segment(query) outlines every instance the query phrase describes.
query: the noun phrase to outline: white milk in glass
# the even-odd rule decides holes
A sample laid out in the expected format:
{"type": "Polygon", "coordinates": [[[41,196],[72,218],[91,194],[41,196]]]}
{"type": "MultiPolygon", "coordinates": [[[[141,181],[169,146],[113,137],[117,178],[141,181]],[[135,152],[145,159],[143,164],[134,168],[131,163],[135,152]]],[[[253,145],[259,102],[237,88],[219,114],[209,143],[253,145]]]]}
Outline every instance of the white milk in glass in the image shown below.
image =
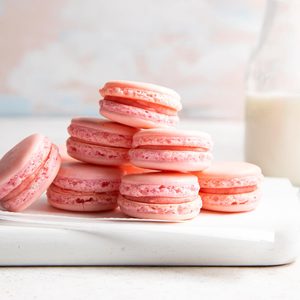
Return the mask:
{"type": "Polygon", "coordinates": [[[261,167],[265,176],[270,176],[287,177],[291,180],[293,184],[300,186],[300,94],[274,93],[253,93],[247,95],[246,106],[246,125],[245,148],[246,160],[256,164],[261,167]]]}

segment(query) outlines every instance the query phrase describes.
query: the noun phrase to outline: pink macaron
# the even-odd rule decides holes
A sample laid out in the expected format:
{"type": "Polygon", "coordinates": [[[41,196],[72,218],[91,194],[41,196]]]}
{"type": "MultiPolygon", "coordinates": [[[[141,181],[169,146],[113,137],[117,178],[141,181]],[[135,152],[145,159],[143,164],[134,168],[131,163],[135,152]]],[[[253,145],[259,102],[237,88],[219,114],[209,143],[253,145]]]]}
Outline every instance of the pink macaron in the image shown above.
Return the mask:
{"type": "Polygon", "coordinates": [[[37,200],[48,187],[55,177],[59,169],[61,163],[61,159],[59,155],[58,148],[45,136],[38,134],[33,134],[24,139],[2,157],[0,161],[0,202],[2,207],[9,211],[15,212],[24,210],[37,200]]]}
{"type": "Polygon", "coordinates": [[[208,210],[224,212],[240,212],[253,210],[258,205],[261,195],[260,188],[260,184],[263,178],[261,170],[258,166],[244,162],[214,162],[211,167],[201,172],[194,173],[198,176],[200,187],[200,193],[203,203],[203,208],[208,210]]]}
{"type": "Polygon", "coordinates": [[[100,113],[104,116],[114,121],[138,128],[174,127],[179,120],[177,114],[182,108],[179,94],[171,89],[153,84],[129,81],[109,81],[100,89],[100,93],[103,98],[100,102],[100,113]]]}
{"type": "Polygon", "coordinates": [[[92,165],[79,162],[71,162],[67,163],[63,163],[55,179],[47,191],[48,203],[55,208],[72,211],[87,212],[91,212],[111,210],[117,208],[117,200],[122,173],[119,168],[92,165]]]}
{"type": "Polygon", "coordinates": [[[118,203],[122,212],[127,215],[133,217],[147,219],[156,219],[173,221],[190,219],[195,217],[199,214],[201,207],[201,200],[198,194],[199,188],[197,177],[191,174],[167,172],[152,172],[150,173],[125,175],[122,179],[120,190],[120,195],[118,199],[118,203]]]}
{"type": "Polygon", "coordinates": [[[211,148],[212,150],[212,141],[210,136],[206,133],[202,132],[166,128],[164,129],[151,129],[140,131],[133,136],[133,148],[129,152],[130,159],[131,163],[139,167],[144,168],[160,170],[183,171],[200,171],[210,166],[212,159],[211,148]]]}
{"type": "Polygon", "coordinates": [[[68,129],[68,131],[71,137],[67,141],[67,151],[70,156],[78,160],[94,164],[116,166],[126,163],[129,159],[128,152],[132,145],[132,135],[137,132],[137,129],[114,122],[92,118],[73,118],[68,129]]]}

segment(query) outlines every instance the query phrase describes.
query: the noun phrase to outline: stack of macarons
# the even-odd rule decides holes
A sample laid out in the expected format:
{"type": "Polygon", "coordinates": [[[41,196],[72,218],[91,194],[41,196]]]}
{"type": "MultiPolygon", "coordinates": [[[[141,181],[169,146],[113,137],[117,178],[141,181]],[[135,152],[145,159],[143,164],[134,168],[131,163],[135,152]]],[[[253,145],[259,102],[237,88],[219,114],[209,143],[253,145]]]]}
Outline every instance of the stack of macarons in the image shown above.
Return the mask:
{"type": "Polygon", "coordinates": [[[182,107],[179,94],[170,89],[156,85],[136,82],[113,81],[107,83],[100,89],[100,93],[103,98],[100,102],[100,113],[109,119],[139,129],[133,136],[131,148],[128,153],[130,162],[133,166],[146,169],[155,170],[155,172],[124,175],[122,179],[118,203],[122,212],[132,217],[151,219],[179,220],[190,219],[198,215],[202,206],[199,194],[199,185],[195,176],[186,172],[203,170],[211,164],[212,158],[212,142],[210,137],[207,133],[179,130],[174,128],[179,120],[178,113],[182,107]]]}
{"type": "Polygon", "coordinates": [[[0,161],[0,204],[6,209],[12,211],[20,211],[25,209],[35,201],[47,188],[48,204],[59,209],[81,212],[98,212],[115,209],[118,205],[122,212],[130,217],[149,219],[161,219],[170,221],[191,219],[199,214],[201,207],[208,210],[228,212],[248,211],[256,208],[260,195],[261,170],[256,166],[245,163],[212,163],[212,141],[210,135],[204,132],[175,129],[179,120],[178,113],[182,108],[179,94],[168,88],[146,83],[123,81],[110,81],[101,88],[100,113],[109,120],[87,117],[73,118],[68,128],[69,137],[66,143],[67,154],[60,150],[47,138],[38,134],[27,137],[6,154],[0,161]]]}
{"type": "MultiPolygon", "coordinates": [[[[94,197],[87,197],[92,193],[102,194],[108,192],[106,187],[96,189],[89,181],[103,178],[110,167],[110,173],[119,174],[120,195],[117,200],[121,210],[126,214],[133,217],[174,220],[189,219],[198,215],[202,204],[199,195],[199,186],[196,176],[187,172],[205,170],[212,162],[212,141],[207,133],[174,129],[179,120],[178,113],[182,107],[179,94],[168,88],[146,83],[123,81],[110,81],[101,88],[100,113],[109,120],[94,118],[73,118],[68,128],[69,137],[66,143],[67,151],[69,156],[85,164],[82,168],[78,163],[69,161],[63,164],[55,180],[48,190],[48,203],[55,207],[68,210],[97,211],[108,210],[109,206],[101,206],[102,200],[96,206],[94,197]],[[129,189],[130,193],[125,192],[124,185],[128,180],[135,186],[134,190],[129,189]],[[120,169],[127,174],[121,178],[120,169]],[[74,177],[81,184],[74,184],[74,177]],[[85,170],[80,172],[80,168],[85,170]]],[[[111,208],[115,208],[115,197],[111,202],[111,208]]]]}

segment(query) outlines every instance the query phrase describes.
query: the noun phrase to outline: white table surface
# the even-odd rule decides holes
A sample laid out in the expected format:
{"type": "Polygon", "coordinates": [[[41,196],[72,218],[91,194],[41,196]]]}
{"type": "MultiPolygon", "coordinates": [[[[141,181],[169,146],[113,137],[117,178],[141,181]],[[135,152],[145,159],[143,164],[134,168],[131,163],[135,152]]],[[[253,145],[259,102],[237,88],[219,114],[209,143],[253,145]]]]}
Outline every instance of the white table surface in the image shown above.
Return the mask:
{"type": "MultiPolygon", "coordinates": [[[[289,265],[274,267],[155,267],[25,267],[0,267],[0,299],[87,299],[117,299],[121,297],[125,299],[212,299],[300,299],[300,260],[289,265]]],[[[0,155],[25,136],[38,131],[48,136],[57,143],[63,143],[67,135],[66,130],[69,119],[12,119],[0,118],[0,155]]],[[[181,123],[181,128],[197,128],[209,132],[213,137],[215,144],[214,155],[216,159],[239,160],[243,159],[243,124],[232,122],[197,122],[185,121],[181,123]]]]}

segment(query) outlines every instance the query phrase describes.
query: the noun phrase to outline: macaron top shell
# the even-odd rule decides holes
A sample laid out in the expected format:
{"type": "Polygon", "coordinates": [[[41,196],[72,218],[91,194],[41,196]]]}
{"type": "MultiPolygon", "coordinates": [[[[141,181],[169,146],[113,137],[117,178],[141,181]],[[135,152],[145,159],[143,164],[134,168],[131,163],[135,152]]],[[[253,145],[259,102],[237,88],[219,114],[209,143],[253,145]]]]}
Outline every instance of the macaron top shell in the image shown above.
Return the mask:
{"type": "Polygon", "coordinates": [[[123,177],[122,182],[125,183],[131,183],[138,184],[136,183],[151,184],[158,184],[162,185],[167,184],[194,184],[198,185],[198,181],[196,176],[192,174],[183,173],[171,172],[147,172],[149,173],[137,174],[130,174],[123,177]]]}
{"type": "Polygon", "coordinates": [[[97,118],[79,117],[71,119],[71,125],[75,124],[76,125],[82,126],[88,128],[100,130],[107,133],[117,134],[124,135],[132,135],[136,133],[137,129],[124,125],[114,122],[97,118]]]}
{"type": "Polygon", "coordinates": [[[133,146],[134,148],[146,146],[173,146],[184,147],[203,148],[206,150],[211,150],[213,146],[213,143],[210,135],[204,132],[187,130],[182,130],[170,128],[158,128],[156,129],[150,129],[138,132],[133,137],[133,146]]]}
{"type": "Polygon", "coordinates": [[[201,188],[217,188],[236,187],[251,186],[258,185],[261,181],[263,177],[261,170],[258,166],[246,162],[230,161],[224,162],[215,162],[208,168],[200,172],[195,173],[198,177],[201,188]]]}
{"type": "Polygon", "coordinates": [[[101,179],[106,178],[111,180],[115,180],[120,178],[122,174],[122,171],[118,168],[93,165],[74,161],[75,162],[71,162],[63,163],[57,175],[57,178],[62,177],[74,178],[79,179],[85,180],[92,179],[101,179]]]}
{"type": "Polygon", "coordinates": [[[66,162],[68,163],[63,163],[53,183],[53,184],[62,188],[67,189],[78,191],[84,191],[88,192],[91,191],[102,192],[113,191],[118,190],[121,180],[121,177],[123,173],[119,168],[99,166],[78,162],[66,162]]]}
{"type": "Polygon", "coordinates": [[[126,148],[131,148],[132,142],[132,138],[133,134],[137,132],[137,129],[124,125],[115,122],[103,120],[95,118],[73,118],[68,128],[69,134],[74,138],[94,144],[126,148]]]}
{"type": "Polygon", "coordinates": [[[180,97],[178,93],[171,89],[153,84],[145,83],[141,82],[127,81],[111,81],[106,83],[99,91],[104,98],[108,96],[111,97],[118,97],[122,98],[135,99],[153,103],[171,108],[177,111],[181,110],[182,106],[180,101],[180,97]]]}
{"type": "Polygon", "coordinates": [[[18,186],[27,178],[36,172],[45,160],[49,154],[52,144],[48,138],[42,135],[38,134],[34,134],[29,136],[24,139],[19,143],[13,147],[10,151],[5,154],[0,161],[0,199],[4,197],[12,191],[18,186]]]}

